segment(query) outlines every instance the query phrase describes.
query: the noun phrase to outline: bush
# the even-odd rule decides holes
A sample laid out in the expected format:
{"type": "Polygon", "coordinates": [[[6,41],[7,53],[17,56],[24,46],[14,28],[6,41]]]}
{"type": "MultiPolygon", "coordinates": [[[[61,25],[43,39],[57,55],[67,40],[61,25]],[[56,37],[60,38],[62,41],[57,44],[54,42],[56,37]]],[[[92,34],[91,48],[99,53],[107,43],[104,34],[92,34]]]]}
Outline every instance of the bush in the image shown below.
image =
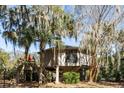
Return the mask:
{"type": "Polygon", "coordinates": [[[74,84],[79,82],[80,80],[80,74],[75,72],[65,72],[63,75],[64,79],[64,83],[69,84],[74,84]]]}
{"type": "Polygon", "coordinates": [[[11,80],[11,79],[15,78],[16,74],[16,68],[14,67],[8,70],[6,70],[5,77],[5,79],[11,80]]]}

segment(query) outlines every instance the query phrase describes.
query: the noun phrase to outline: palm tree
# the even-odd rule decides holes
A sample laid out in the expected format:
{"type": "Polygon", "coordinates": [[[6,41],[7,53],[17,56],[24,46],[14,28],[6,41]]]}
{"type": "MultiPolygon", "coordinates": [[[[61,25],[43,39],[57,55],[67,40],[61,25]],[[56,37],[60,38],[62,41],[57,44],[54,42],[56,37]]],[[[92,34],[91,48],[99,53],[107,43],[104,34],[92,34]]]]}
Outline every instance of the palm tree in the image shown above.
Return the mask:
{"type": "Polygon", "coordinates": [[[25,51],[25,59],[27,59],[28,55],[29,49],[32,43],[34,43],[34,41],[35,35],[33,33],[35,32],[31,29],[25,29],[25,30],[20,32],[20,34],[18,38],[18,46],[20,47],[24,47],[25,51]]]}
{"type": "Polygon", "coordinates": [[[37,33],[37,37],[40,43],[40,68],[41,74],[40,78],[41,77],[40,81],[42,81],[42,73],[45,68],[44,67],[44,52],[45,46],[48,42],[50,44],[51,42],[54,38],[59,36],[61,38],[60,36],[64,36],[71,35],[72,37],[73,33],[73,28],[74,24],[72,18],[71,20],[70,16],[65,13],[64,12],[59,6],[34,6],[35,10],[36,11],[37,11],[35,18],[33,18],[35,21],[35,28],[37,33]]]}
{"type": "Polygon", "coordinates": [[[29,9],[25,6],[16,6],[18,7],[8,9],[7,15],[5,16],[7,16],[4,20],[2,24],[3,25],[3,29],[5,30],[3,33],[3,37],[5,40],[6,44],[8,43],[6,42],[11,42],[13,44],[14,50],[15,52],[15,46],[24,47],[25,51],[25,58],[27,58],[28,52],[31,45],[34,41],[35,35],[32,27],[27,25],[29,24],[29,15],[27,14],[30,14],[29,9]]]}
{"type": "Polygon", "coordinates": [[[14,32],[10,31],[4,31],[2,35],[2,36],[5,40],[5,43],[8,44],[7,42],[11,42],[13,44],[14,52],[15,54],[15,45],[16,47],[18,37],[15,31],[14,32]]]}

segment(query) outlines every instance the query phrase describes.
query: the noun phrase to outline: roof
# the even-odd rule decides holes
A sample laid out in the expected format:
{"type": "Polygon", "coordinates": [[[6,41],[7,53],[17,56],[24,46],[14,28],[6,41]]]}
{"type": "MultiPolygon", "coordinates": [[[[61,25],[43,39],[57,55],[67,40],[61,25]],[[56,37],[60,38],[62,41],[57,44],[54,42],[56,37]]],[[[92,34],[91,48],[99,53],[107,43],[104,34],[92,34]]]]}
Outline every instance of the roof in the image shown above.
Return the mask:
{"type": "MultiPolygon", "coordinates": [[[[87,50],[86,52],[86,49],[82,49],[79,47],[75,46],[71,46],[65,45],[65,46],[58,48],[56,47],[57,52],[59,49],[62,53],[62,51],[66,51],[71,50],[69,51],[73,50],[78,52],[82,52],[82,53],[86,54],[87,50]]],[[[45,48],[45,52],[50,51],[52,51],[56,48],[54,47],[46,49],[45,48]]],[[[37,53],[40,54],[40,52],[37,53]]]]}
{"type": "MultiPolygon", "coordinates": [[[[68,45],[58,48],[56,46],[56,50],[60,50],[62,51],[65,50],[63,51],[68,50],[74,50],[79,51],[79,47],[73,46],[69,46],[68,45]]],[[[51,51],[55,49],[55,47],[50,48],[44,50],[46,51],[51,51]]],[[[40,53],[39,51],[38,53],[40,53]]]]}
{"type": "MultiPolygon", "coordinates": [[[[79,49],[79,47],[73,46],[66,46],[68,45],[58,48],[56,47],[56,48],[57,49],[65,50],[66,49],[70,49],[68,50],[73,49],[79,49]]],[[[44,50],[46,51],[49,50],[54,49],[55,47],[50,48],[44,50]]]]}

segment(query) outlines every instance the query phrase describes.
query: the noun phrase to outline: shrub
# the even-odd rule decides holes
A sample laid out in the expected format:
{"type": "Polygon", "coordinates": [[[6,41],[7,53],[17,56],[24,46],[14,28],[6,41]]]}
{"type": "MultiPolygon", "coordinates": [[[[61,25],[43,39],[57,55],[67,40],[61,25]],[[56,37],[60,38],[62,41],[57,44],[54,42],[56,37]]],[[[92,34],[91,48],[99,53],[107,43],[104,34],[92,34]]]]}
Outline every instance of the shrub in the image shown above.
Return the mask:
{"type": "Polygon", "coordinates": [[[5,78],[9,80],[15,78],[16,74],[16,68],[14,67],[12,68],[8,70],[7,70],[5,75],[6,77],[5,78]]]}
{"type": "Polygon", "coordinates": [[[80,74],[75,72],[66,72],[63,74],[64,80],[64,82],[67,84],[74,84],[79,82],[80,80],[80,74]]]}

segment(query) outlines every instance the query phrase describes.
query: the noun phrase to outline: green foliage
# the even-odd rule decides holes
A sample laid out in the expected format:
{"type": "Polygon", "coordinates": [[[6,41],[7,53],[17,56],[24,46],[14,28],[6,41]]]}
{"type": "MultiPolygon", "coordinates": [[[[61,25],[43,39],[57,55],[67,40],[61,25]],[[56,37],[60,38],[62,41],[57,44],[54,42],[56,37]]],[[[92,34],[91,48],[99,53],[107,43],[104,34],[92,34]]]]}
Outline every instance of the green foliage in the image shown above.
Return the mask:
{"type": "Polygon", "coordinates": [[[108,59],[108,63],[107,67],[105,66],[100,68],[100,72],[98,78],[98,80],[102,80],[111,81],[120,81],[120,79],[124,79],[124,65],[122,61],[121,63],[119,71],[117,68],[118,64],[117,63],[118,61],[116,57],[115,56],[113,61],[109,55],[108,59]]]}
{"type": "Polygon", "coordinates": [[[63,74],[64,80],[64,82],[68,84],[73,84],[78,83],[80,78],[80,74],[75,72],[66,72],[63,74]]]}
{"type": "Polygon", "coordinates": [[[3,50],[0,50],[0,59],[2,59],[4,63],[7,63],[8,62],[9,54],[3,50]]]}
{"type": "Polygon", "coordinates": [[[121,60],[120,71],[122,80],[123,78],[124,80],[124,60],[121,60]]]}
{"type": "Polygon", "coordinates": [[[30,64],[30,62],[28,61],[24,61],[24,64],[30,64]]]}
{"type": "Polygon", "coordinates": [[[15,78],[16,74],[16,68],[14,67],[6,71],[6,77],[5,78],[9,80],[15,78]]]}
{"type": "Polygon", "coordinates": [[[2,50],[0,50],[0,74],[2,70],[3,72],[4,66],[5,65],[8,63],[9,54],[5,52],[2,50]]]}

